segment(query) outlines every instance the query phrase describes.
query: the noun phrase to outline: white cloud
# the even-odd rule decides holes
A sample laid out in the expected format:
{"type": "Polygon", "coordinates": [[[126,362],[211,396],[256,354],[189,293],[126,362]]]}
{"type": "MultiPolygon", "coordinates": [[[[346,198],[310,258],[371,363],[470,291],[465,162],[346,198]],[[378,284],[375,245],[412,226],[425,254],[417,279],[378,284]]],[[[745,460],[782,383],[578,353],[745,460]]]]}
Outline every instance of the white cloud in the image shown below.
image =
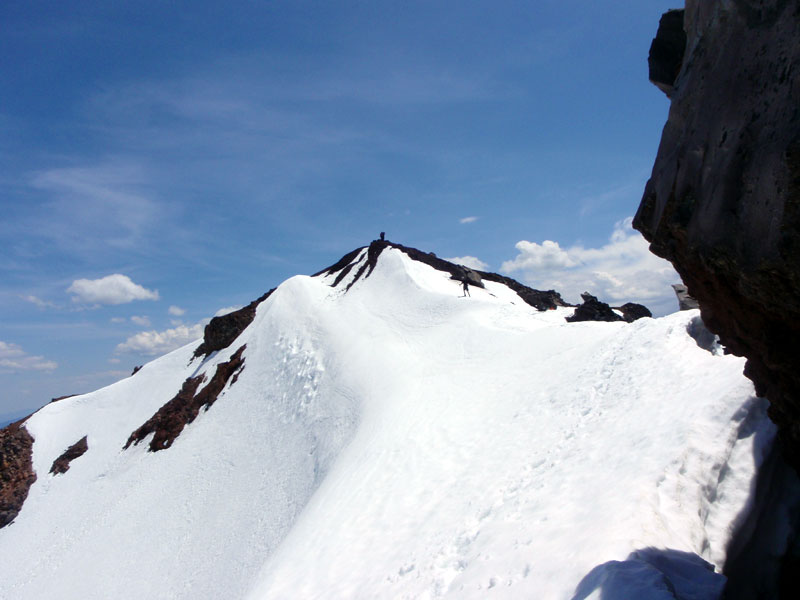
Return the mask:
{"type": "Polygon", "coordinates": [[[66,291],[73,295],[72,301],[88,304],[105,304],[116,305],[131,302],[135,300],[159,300],[158,290],[149,290],[135,283],[127,275],[113,274],[96,280],[82,279],[75,280],[66,291]]]}
{"type": "Polygon", "coordinates": [[[159,332],[154,330],[141,332],[130,337],[123,343],[118,344],[115,353],[134,353],[152,356],[163,354],[203,337],[204,323],[201,322],[191,326],[182,325],[159,332]]]}
{"type": "Polygon", "coordinates": [[[113,357],[108,359],[108,362],[112,364],[118,364],[122,361],[118,358],[113,357]]]}
{"type": "Polygon", "coordinates": [[[511,272],[517,270],[529,271],[538,270],[536,271],[572,268],[578,266],[577,257],[577,247],[572,251],[575,258],[570,257],[570,252],[561,248],[557,242],[546,240],[540,244],[523,240],[517,243],[515,247],[519,250],[520,254],[512,261],[505,261],[501,267],[502,271],[511,272]]]}
{"type": "Polygon", "coordinates": [[[513,259],[502,264],[501,271],[508,273],[520,272],[525,283],[539,289],[556,289],[567,301],[580,302],[580,293],[586,290],[612,305],[631,301],[646,304],[656,315],[678,309],[670,284],[681,281],[669,262],[654,255],[649,250],[647,241],[631,227],[632,218],[628,218],[615,224],[614,230],[607,244],[599,248],[586,248],[579,244],[564,249],[555,241],[546,240],[540,244],[523,240],[515,244],[519,254],[513,259]]]}
{"type": "Polygon", "coordinates": [[[53,361],[47,360],[40,356],[33,356],[26,353],[16,344],[0,341],[0,370],[15,371],[31,370],[44,371],[51,371],[57,368],[57,363],[53,361]]]}
{"type": "Polygon", "coordinates": [[[186,311],[182,308],[174,305],[171,305],[168,309],[168,313],[173,316],[180,316],[184,315],[186,311]]]}
{"type": "Polygon", "coordinates": [[[110,320],[110,322],[117,324],[126,322],[126,318],[122,317],[112,317],[110,320]]]}
{"type": "Polygon", "coordinates": [[[478,220],[480,218],[476,216],[467,216],[469,217],[460,218],[459,223],[463,224],[467,224],[472,223],[478,220]]]}
{"type": "Polygon", "coordinates": [[[129,320],[135,324],[142,327],[150,327],[151,323],[150,319],[146,316],[131,316],[129,320]]]}
{"type": "Polygon", "coordinates": [[[474,269],[482,271],[486,271],[488,268],[490,266],[477,258],[472,256],[464,256],[462,257],[444,258],[444,260],[457,264],[462,265],[474,269]]]}

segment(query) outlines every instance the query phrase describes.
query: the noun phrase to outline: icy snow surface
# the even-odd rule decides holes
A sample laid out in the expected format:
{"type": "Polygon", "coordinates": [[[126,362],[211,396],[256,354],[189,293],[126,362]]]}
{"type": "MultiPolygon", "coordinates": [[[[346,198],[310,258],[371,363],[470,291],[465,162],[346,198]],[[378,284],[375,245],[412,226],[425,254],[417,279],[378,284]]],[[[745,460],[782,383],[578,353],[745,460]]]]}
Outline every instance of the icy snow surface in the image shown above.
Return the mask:
{"type": "Polygon", "coordinates": [[[538,312],[503,285],[491,282],[462,299],[460,283],[394,249],[386,249],[373,272],[344,293],[358,266],[334,289],[335,275],[291,278],[259,306],[255,320],[230,347],[203,360],[191,358],[197,342],[149,363],[136,375],[101,390],[48,405],[28,420],[38,477],[16,522],[0,531],[0,598],[22,599],[184,598],[188,599],[435,598],[672,598],[670,590],[686,590],[685,598],[714,598],[723,578],[705,569],[697,555],[721,568],[734,524],[747,506],[754,471],[774,433],[742,370],[744,360],[703,351],[686,332],[697,310],[629,323],[565,323],[572,309],[538,312]],[[246,342],[245,365],[240,377],[163,452],[147,453],[147,441],[123,451],[128,436],[178,391],[186,377],[208,373],[246,342]],[[53,459],[86,434],[89,448],[64,475],[48,475],[53,459]]]}

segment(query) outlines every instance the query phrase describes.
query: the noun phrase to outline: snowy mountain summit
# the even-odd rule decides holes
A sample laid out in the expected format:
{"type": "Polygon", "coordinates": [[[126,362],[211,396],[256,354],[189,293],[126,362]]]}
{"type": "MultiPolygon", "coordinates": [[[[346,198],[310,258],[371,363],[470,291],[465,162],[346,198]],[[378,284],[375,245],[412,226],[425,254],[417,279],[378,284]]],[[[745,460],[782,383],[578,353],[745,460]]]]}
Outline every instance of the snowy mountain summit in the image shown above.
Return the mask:
{"type": "Polygon", "coordinates": [[[54,402],[0,433],[0,500],[10,522],[0,529],[0,597],[18,599],[183,598],[187,599],[490,598],[717,598],[722,589],[727,545],[750,506],[754,474],[773,438],[773,429],[742,370],[743,360],[697,344],[698,310],[657,318],[567,323],[575,311],[556,293],[533,290],[500,275],[476,272],[410,248],[376,240],[314,276],[295,276],[239,311],[211,321],[204,338],[150,362],[132,376],[100,390],[54,402]],[[22,496],[18,515],[7,508],[22,496]]]}

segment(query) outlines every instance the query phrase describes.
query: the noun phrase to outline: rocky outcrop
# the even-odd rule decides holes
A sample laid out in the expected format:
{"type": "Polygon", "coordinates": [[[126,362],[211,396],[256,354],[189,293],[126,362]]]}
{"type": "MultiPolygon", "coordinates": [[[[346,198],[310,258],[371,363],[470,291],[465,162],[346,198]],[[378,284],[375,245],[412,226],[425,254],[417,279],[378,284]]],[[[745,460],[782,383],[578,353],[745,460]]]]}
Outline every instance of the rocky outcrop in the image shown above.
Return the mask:
{"type": "Polygon", "coordinates": [[[642,318],[652,318],[652,313],[648,308],[641,304],[629,302],[619,307],[614,307],[614,309],[620,312],[624,320],[630,323],[642,318]]]}
{"type": "Polygon", "coordinates": [[[695,298],[690,295],[686,286],[682,284],[673,284],[672,287],[674,289],[679,305],[679,310],[690,310],[699,308],[699,304],[695,298]]]}
{"type": "Polygon", "coordinates": [[[56,402],[76,396],[76,394],[71,394],[70,395],[66,395],[59,397],[53,398],[49,401],[52,403],[56,402]]]}
{"type": "Polygon", "coordinates": [[[673,93],[675,82],[680,70],[683,61],[686,43],[686,35],[683,28],[684,10],[670,10],[661,17],[656,36],[652,42],[648,58],[649,74],[650,81],[669,96],[673,93]]]}
{"type": "Polygon", "coordinates": [[[239,310],[220,316],[212,318],[205,328],[203,341],[195,350],[194,357],[205,357],[213,352],[226,348],[231,345],[244,329],[252,323],[256,313],[257,306],[271,295],[276,290],[274,288],[239,310]]]}
{"type": "Polygon", "coordinates": [[[770,415],[779,427],[778,439],[789,461],[800,470],[800,318],[800,72],[800,3],[795,0],[687,0],[684,21],[687,38],[684,57],[671,91],[672,102],[651,176],[633,224],[651,243],[651,251],[671,261],[700,307],[704,323],[730,352],[748,357],[745,373],[754,381],[757,392],[770,398],[770,415]]]}
{"type": "Polygon", "coordinates": [[[34,440],[23,425],[24,419],[11,424],[0,430],[0,528],[10,524],[18,514],[28,494],[30,486],[36,481],[37,477],[33,469],[32,458],[32,449],[34,440]]]}
{"type": "Polygon", "coordinates": [[[622,316],[613,311],[609,305],[600,301],[594,296],[586,292],[580,294],[584,302],[577,307],[572,315],[566,318],[567,322],[600,321],[611,322],[624,320],[622,316]]]}
{"type": "Polygon", "coordinates": [[[87,436],[85,436],[71,446],[61,455],[54,461],[49,472],[54,475],[66,473],[69,470],[71,462],[85,453],[88,449],[88,443],[87,436]]]}
{"type": "Polygon", "coordinates": [[[461,277],[461,281],[466,281],[469,285],[473,285],[481,288],[485,287],[482,281],[482,278],[479,272],[472,269],[466,266],[460,265],[463,269],[461,277]]]}
{"type": "Polygon", "coordinates": [[[571,316],[564,318],[569,322],[596,321],[607,322],[624,321],[630,323],[641,318],[652,317],[651,311],[643,305],[635,303],[627,303],[619,307],[612,307],[606,303],[600,301],[594,296],[586,292],[581,294],[584,303],[580,304],[571,316]]]}
{"type": "Polygon", "coordinates": [[[152,417],[130,435],[123,449],[136,445],[152,433],[153,437],[149,445],[149,450],[153,452],[169,448],[185,427],[195,419],[202,408],[209,409],[230,380],[232,386],[244,366],[243,352],[246,346],[242,345],[231,357],[229,361],[218,364],[214,375],[198,394],[197,389],[206,380],[204,375],[187,378],[178,393],[158,410],[152,417]]]}

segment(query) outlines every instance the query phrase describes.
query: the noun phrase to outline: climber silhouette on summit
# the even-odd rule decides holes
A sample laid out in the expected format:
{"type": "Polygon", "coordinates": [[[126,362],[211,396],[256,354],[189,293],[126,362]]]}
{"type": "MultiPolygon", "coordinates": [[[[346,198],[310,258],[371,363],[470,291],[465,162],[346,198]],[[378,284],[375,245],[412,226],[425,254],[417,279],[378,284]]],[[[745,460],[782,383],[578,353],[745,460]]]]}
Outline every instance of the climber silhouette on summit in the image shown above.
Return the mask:
{"type": "Polygon", "coordinates": [[[469,291],[469,284],[466,278],[462,280],[462,284],[464,295],[464,297],[470,296],[471,298],[471,295],[469,291]]]}
{"type": "Polygon", "coordinates": [[[385,232],[380,232],[380,239],[381,241],[385,241],[385,232]]]}

